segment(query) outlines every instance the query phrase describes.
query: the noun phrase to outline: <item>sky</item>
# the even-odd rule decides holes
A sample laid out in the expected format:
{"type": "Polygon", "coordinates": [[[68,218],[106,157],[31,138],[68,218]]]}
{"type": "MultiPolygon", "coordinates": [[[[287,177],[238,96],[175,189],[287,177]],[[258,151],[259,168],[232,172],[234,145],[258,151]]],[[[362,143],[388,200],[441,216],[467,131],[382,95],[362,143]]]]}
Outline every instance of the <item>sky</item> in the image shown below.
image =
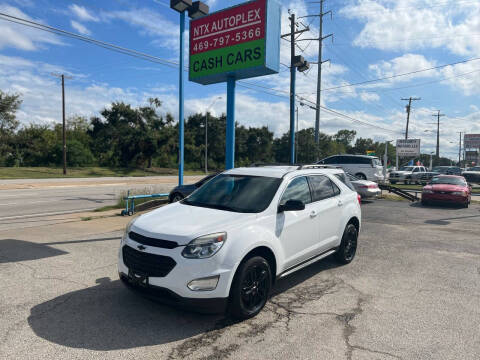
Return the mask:
{"type": "MultiPolygon", "coordinates": [[[[341,114],[321,110],[320,130],[332,135],[341,129],[356,130],[358,137],[369,137],[381,142],[405,137],[406,116],[404,97],[418,97],[422,99],[413,102],[410,121],[409,138],[421,138],[423,154],[436,150],[436,110],[442,113],[440,132],[440,154],[454,159],[458,158],[459,132],[480,133],[480,59],[459,63],[466,60],[480,58],[480,0],[324,0],[324,11],[333,11],[324,17],[323,35],[334,34],[323,44],[323,60],[331,60],[322,65],[322,105],[341,114]],[[352,85],[358,83],[453,63],[457,64],[384,80],[352,85]]],[[[94,116],[114,101],[124,101],[135,106],[146,104],[149,97],[158,97],[163,103],[161,111],[169,112],[178,118],[178,68],[134,58],[80,41],[5,21],[0,16],[0,90],[22,94],[23,103],[17,116],[22,124],[36,123],[49,124],[61,121],[61,91],[59,79],[51,74],[64,73],[72,78],[66,80],[66,115],[94,116]]],[[[179,59],[179,14],[169,8],[169,0],[0,0],[0,12],[143,52],[176,63],[179,59]]],[[[280,70],[278,74],[244,80],[236,89],[236,121],[243,126],[267,126],[278,137],[289,130],[289,71],[290,43],[281,39],[280,70]]],[[[226,111],[226,84],[201,85],[187,81],[185,92],[185,111],[187,116],[197,112],[218,115],[226,111]]],[[[289,32],[289,11],[299,17],[299,26],[309,26],[310,31],[300,35],[299,40],[319,37],[319,17],[304,17],[319,13],[319,3],[312,1],[282,1],[282,34],[289,32]]],[[[297,95],[315,103],[318,65],[313,64],[308,72],[297,74],[297,95]]],[[[318,61],[318,41],[298,41],[297,52],[313,63],[318,61]]],[[[300,129],[315,126],[315,111],[297,101],[300,129]]],[[[243,1],[209,0],[210,12],[238,4],[243,1]]],[[[185,38],[188,47],[188,23],[185,38]]]]}

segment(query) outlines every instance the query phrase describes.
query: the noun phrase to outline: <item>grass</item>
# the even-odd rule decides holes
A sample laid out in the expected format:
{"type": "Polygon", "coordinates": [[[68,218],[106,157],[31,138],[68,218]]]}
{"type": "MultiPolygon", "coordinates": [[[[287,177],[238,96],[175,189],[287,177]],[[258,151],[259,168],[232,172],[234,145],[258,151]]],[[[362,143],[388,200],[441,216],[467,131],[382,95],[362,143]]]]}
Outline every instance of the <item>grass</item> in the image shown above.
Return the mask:
{"type": "MultiPolygon", "coordinates": [[[[0,179],[37,179],[60,178],[79,178],[102,177],[124,177],[128,176],[135,177],[140,177],[166,175],[177,175],[178,169],[160,168],[142,169],[128,168],[85,167],[79,168],[67,168],[67,175],[63,176],[63,168],[45,167],[0,167],[0,179]]],[[[201,171],[185,171],[185,175],[200,175],[205,174],[201,171]]]]}

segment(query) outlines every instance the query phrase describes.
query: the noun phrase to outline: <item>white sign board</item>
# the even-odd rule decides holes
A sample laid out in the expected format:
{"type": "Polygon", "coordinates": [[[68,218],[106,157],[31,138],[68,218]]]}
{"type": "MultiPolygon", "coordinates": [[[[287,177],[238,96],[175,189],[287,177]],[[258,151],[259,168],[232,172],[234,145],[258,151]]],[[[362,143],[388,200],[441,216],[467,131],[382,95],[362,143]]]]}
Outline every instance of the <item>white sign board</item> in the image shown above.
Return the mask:
{"type": "Polygon", "coordinates": [[[471,149],[476,148],[480,148],[480,134],[465,134],[464,137],[464,143],[465,148],[471,149]]]}
{"type": "Polygon", "coordinates": [[[396,143],[396,148],[397,156],[412,157],[420,155],[420,139],[398,139],[396,143]]]}

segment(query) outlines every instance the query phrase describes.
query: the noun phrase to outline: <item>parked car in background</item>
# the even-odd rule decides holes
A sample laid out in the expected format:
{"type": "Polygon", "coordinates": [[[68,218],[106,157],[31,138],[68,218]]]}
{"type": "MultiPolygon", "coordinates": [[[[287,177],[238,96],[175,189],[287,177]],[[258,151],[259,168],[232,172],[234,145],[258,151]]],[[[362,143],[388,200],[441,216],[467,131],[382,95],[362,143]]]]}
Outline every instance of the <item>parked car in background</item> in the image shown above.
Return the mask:
{"type": "Polygon", "coordinates": [[[168,198],[170,203],[176,202],[181,200],[188,196],[197,189],[199,188],[207,182],[218,174],[219,173],[214,173],[216,174],[211,174],[203,178],[199,181],[193,184],[183,185],[177,186],[170,191],[168,198]]]}
{"type": "Polygon", "coordinates": [[[362,155],[350,155],[347,154],[343,155],[336,155],[328,157],[318,162],[318,164],[324,164],[342,168],[346,172],[353,174],[360,179],[374,181],[376,182],[384,180],[383,169],[383,165],[378,157],[362,155]]]}
{"type": "Polygon", "coordinates": [[[453,175],[440,175],[432,178],[431,182],[423,188],[422,195],[422,205],[427,205],[433,203],[444,203],[457,204],[467,208],[469,206],[471,199],[471,187],[467,182],[464,177],[453,175]]]}
{"type": "Polygon", "coordinates": [[[405,184],[409,184],[413,182],[412,178],[412,174],[416,176],[416,173],[426,173],[427,171],[425,167],[423,166],[405,166],[400,168],[400,170],[396,171],[391,171],[389,179],[391,184],[395,184],[401,182],[405,184]]]}
{"type": "Polygon", "coordinates": [[[413,173],[410,177],[411,182],[415,184],[420,184],[425,185],[430,182],[432,178],[436,176],[441,175],[441,173],[432,171],[428,171],[424,172],[419,172],[413,173]]]}
{"type": "Polygon", "coordinates": [[[431,171],[440,174],[444,174],[446,175],[450,166],[435,166],[437,167],[433,167],[431,171]]]}
{"type": "Polygon", "coordinates": [[[358,236],[361,226],[361,210],[359,196],[335,176],[344,170],[333,168],[322,168],[317,165],[230,169],[216,176],[185,199],[139,216],[130,222],[121,241],[118,256],[118,272],[121,280],[128,286],[140,292],[146,292],[169,304],[184,306],[196,311],[209,312],[228,312],[235,318],[244,319],[252,317],[259,313],[265,305],[275,281],[332,254],[340,264],[348,264],[355,258],[358,236]]]}
{"type": "Polygon", "coordinates": [[[466,171],[462,172],[462,176],[465,177],[466,180],[471,183],[480,183],[480,166],[476,166],[472,168],[471,168],[466,171]]]}
{"type": "Polygon", "coordinates": [[[346,173],[346,175],[353,186],[356,192],[360,195],[362,199],[376,198],[381,195],[381,191],[377,183],[367,180],[363,180],[358,178],[351,174],[346,173]]]}

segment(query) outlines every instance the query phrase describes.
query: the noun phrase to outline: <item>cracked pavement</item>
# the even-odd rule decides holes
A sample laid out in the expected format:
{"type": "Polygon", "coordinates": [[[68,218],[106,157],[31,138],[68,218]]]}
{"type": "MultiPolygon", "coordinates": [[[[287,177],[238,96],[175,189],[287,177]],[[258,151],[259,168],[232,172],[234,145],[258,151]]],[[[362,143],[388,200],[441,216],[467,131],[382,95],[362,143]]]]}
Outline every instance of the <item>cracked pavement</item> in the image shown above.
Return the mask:
{"type": "Polygon", "coordinates": [[[173,309],[142,297],[121,285],[116,272],[116,258],[122,230],[129,218],[113,217],[95,219],[86,222],[72,216],[70,221],[53,224],[43,223],[27,228],[20,225],[0,231],[0,359],[312,359],[479,359],[480,353],[480,208],[477,204],[468,209],[426,208],[404,202],[377,201],[362,205],[364,220],[356,259],[348,266],[338,266],[333,259],[325,259],[281,280],[277,283],[265,308],[257,317],[243,322],[234,322],[220,315],[204,315],[173,309]]]}

